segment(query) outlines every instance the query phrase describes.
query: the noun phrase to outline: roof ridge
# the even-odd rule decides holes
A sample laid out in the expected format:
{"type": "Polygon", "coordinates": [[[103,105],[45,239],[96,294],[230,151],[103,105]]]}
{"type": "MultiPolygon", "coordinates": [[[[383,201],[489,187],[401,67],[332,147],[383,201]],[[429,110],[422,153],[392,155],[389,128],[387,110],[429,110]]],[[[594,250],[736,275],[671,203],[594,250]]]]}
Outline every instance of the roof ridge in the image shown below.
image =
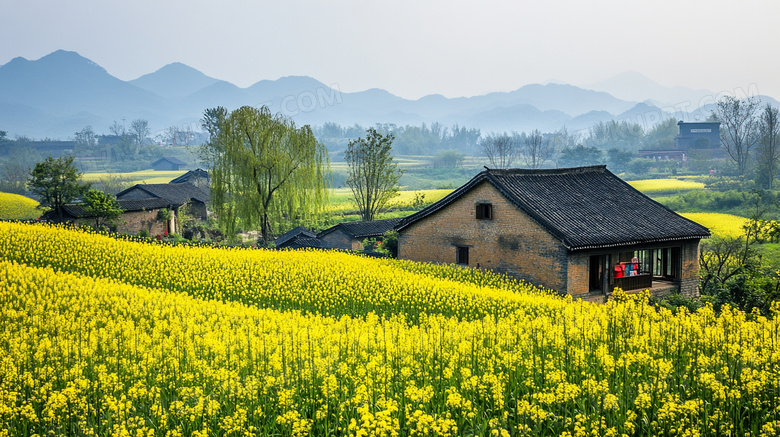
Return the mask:
{"type": "Polygon", "coordinates": [[[520,168],[502,169],[493,169],[486,167],[485,168],[488,173],[496,175],[559,175],[572,174],[595,173],[603,173],[606,169],[606,165],[597,165],[578,167],[561,168],[541,169],[524,169],[520,168]]]}

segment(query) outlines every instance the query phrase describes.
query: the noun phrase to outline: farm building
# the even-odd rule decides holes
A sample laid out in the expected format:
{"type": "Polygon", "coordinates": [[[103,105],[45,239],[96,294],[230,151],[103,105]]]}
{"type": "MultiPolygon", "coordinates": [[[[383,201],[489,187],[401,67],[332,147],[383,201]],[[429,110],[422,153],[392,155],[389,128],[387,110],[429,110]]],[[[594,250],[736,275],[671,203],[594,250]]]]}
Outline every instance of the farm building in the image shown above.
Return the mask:
{"type": "Polygon", "coordinates": [[[381,239],[385,232],[393,230],[396,225],[400,223],[402,219],[401,218],[383,220],[351,222],[340,223],[319,233],[317,237],[328,248],[352,250],[359,250],[363,248],[362,243],[364,239],[371,238],[381,239]]]}
{"type": "Polygon", "coordinates": [[[485,170],[441,200],[404,219],[397,225],[399,258],[427,262],[450,263],[490,269],[583,299],[601,301],[617,287],[627,290],[650,289],[655,296],[676,292],[691,296],[698,294],[698,257],[700,240],[710,235],[708,229],[677,214],[639,192],[607,170],[605,165],[575,168],[542,170],[485,170]]]}
{"type": "MultiPolygon", "coordinates": [[[[117,194],[117,199],[120,203],[124,201],[139,201],[165,203],[165,206],[159,209],[166,208],[173,212],[173,216],[167,225],[169,234],[177,232],[176,222],[181,211],[186,208],[186,213],[200,220],[207,220],[207,210],[206,205],[209,201],[209,196],[207,192],[189,183],[185,182],[174,184],[137,184],[117,194]]],[[[124,215],[120,220],[129,221],[124,215]]],[[[140,231],[143,227],[137,230],[132,232],[140,231]]]]}
{"type": "MultiPolygon", "coordinates": [[[[164,199],[147,198],[149,199],[125,200],[116,200],[124,212],[121,217],[115,221],[116,231],[122,233],[137,233],[145,229],[152,235],[169,233],[169,223],[159,218],[160,210],[170,207],[170,202],[164,199]]],[[[85,211],[83,205],[72,204],[63,206],[63,220],[80,225],[94,226],[94,218],[85,211]]],[[[56,214],[52,211],[43,216],[48,219],[56,219],[56,214]]]]}
{"type": "Polygon", "coordinates": [[[690,149],[716,149],[720,148],[720,122],[690,122],[678,121],[679,134],[674,138],[676,148],[685,150],[690,149]]]}
{"type": "Polygon", "coordinates": [[[205,170],[199,168],[194,170],[191,170],[180,176],[170,181],[170,183],[174,184],[181,183],[190,183],[195,186],[199,188],[210,188],[210,180],[208,172],[205,170]]]}
{"type": "Polygon", "coordinates": [[[327,248],[321,240],[317,239],[317,234],[314,232],[302,226],[298,226],[275,239],[275,244],[278,249],[322,248],[327,248]]]}
{"type": "Polygon", "coordinates": [[[187,164],[183,161],[177,158],[173,157],[163,157],[151,164],[154,171],[160,171],[183,170],[187,169],[187,164]]]}

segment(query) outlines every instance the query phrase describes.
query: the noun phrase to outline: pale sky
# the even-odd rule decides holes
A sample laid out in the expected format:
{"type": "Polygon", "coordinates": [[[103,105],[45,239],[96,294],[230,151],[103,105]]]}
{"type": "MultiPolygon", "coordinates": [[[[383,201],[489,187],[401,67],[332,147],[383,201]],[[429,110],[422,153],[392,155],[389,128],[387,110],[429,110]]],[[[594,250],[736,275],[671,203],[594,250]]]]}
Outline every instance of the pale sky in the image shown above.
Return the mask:
{"type": "Polygon", "coordinates": [[[303,1],[299,0],[256,1],[250,0],[198,1],[26,0],[0,0],[0,65],[18,56],[34,60],[58,49],[73,50],[99,64],[116,77],[129,81],[172,62],[182,62],[213,77],[246,87],[258,81],[292,75],[307,75],[347,92],[380,87],[402,97],[415,98],[437,93],[450,97],[478,95],[493,91],[511,91],[529,83],[563,82],[583,86],[633,69],[666,86],[680,85],[720,92],[753,86],[761,93],[780,98],[780,3],[776,0],[723,1],[656,0],[640,2],[631,0],[447,1],[398,0],[383,2],[364,0],[303,1]]]}

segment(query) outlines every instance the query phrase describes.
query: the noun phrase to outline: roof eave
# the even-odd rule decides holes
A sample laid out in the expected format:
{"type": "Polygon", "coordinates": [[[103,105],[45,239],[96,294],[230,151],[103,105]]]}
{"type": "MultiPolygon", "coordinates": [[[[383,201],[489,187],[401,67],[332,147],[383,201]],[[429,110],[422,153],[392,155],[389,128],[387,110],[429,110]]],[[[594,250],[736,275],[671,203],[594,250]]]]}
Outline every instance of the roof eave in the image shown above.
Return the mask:
{"type": "Polygon", "coordinates": [[[593,244],[576,246],[566,241],[561,241],[564,246],[570,251],[590,250],[611,248],[616,247],[635,246],[647,244],[660,243],[673,241],[694,240],[699,240],[709,238],[711,235],[690,235],[684,236],[659,238],[618,242],[603,244],[593,244]]]}

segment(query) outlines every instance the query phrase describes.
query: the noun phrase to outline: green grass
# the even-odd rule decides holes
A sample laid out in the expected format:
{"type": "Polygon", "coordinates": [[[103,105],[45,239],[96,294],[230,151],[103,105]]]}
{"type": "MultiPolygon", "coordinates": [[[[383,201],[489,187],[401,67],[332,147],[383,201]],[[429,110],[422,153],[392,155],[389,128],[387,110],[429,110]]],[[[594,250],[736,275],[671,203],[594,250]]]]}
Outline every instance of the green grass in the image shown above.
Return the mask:
{"type": "Polygon", "coordinates": [[[756,245],[754,247],[761,256],[767,265],[776,266],[780,266],[780,243],[765,243],[756,245]]]}

